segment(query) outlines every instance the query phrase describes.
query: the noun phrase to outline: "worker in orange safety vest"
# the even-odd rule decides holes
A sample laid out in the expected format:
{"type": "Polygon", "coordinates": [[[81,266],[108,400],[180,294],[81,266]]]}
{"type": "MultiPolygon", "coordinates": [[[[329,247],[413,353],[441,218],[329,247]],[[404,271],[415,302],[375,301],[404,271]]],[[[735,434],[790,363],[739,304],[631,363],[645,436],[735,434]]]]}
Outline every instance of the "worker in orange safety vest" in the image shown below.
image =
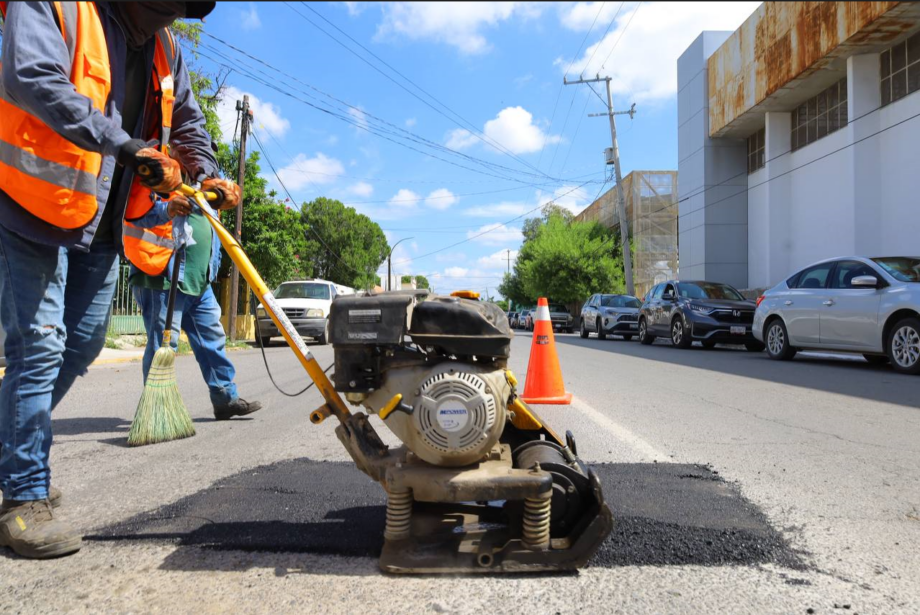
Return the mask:
{"type": "Polygon", "coordinates": [[[0,70],[0,322],[6,335],[4,349],[8,365],[0,392],[0,544],[30,558],[56,557],[78,551],[82,540],[79,532],[56,515],[61,493],[50,485],[51,412],[102,349],[117,276],[118,253],[149,252],[151,271],[169,261],[170,234],[164,229],[140,229],[130,221],[153,206],[156,194],[168,194],[180,184],[180,162],[204,188],[220,194],[219,208],[237,207],[241,196],[237,185],[220,178],[202,113],[195,100],[182,54],[167,29],[178,18],[201,19],[213,10],[215,2],[0,2],[4,22],[0,70]],[[152,172],[140,180],[135,173],[142,163],[152,172]],[[164,152],[168,144],[175,160],[164,152]]]}

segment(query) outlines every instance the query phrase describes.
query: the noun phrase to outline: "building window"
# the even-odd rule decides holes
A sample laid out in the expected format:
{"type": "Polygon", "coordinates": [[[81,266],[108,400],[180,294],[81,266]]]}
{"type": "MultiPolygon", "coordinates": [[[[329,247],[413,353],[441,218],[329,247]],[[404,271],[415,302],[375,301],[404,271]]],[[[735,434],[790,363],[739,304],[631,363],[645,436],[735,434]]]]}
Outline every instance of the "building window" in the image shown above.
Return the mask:
{"type": "Polygon", "coordinates": [[[748,137],[748,175],[765,166],[765,127],[748,137]]]}
{"type": "Polygon", "coordinates": [[[793,151],[801,148],[813,142],[846,126],[848,122],[847,107],[847,80],[844,78],[839,81],[816,96],[806,101],[793,111],[792,116],[791,146],[793,151]]]}
{"type": "Polygon", "coordinates": [[[900,99],[909,94],[920,90],[920,31],[905,41],[883,52],[880,57],[881,97],[881,105],[885,106],[900,99]]]}

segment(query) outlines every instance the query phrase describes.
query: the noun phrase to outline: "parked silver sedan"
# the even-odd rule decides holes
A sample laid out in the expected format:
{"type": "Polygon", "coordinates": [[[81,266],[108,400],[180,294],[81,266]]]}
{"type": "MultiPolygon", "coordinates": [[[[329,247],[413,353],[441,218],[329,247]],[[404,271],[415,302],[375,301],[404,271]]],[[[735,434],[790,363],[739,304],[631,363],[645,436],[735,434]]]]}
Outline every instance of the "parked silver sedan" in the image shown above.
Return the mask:
{"type": "Polygon", "coordinates": [[[896,371],[911,374],[920,374],[920,257],[882,257],[878,258],[844,257],[821,261],[802,270],[763,294],[758,300],[753,325],[753,335],[765,344],[769,357],[780,360],[790,360],[798,350],[813,349],[860,353],[871,363],[890,363],[896,371]]]}
{"type": "Polygon", "coordinates": [[[596,333],[599,339],[605,340],[607,336],[619,335],[625,340],[631,340],[638,332],[639,309],[642,303],[636,298],[628,295],[610,294],[594,294],[586,301],[581,312],[580,325],[580,334],[582,338],[587,338],[591,332],[596,333]]]}

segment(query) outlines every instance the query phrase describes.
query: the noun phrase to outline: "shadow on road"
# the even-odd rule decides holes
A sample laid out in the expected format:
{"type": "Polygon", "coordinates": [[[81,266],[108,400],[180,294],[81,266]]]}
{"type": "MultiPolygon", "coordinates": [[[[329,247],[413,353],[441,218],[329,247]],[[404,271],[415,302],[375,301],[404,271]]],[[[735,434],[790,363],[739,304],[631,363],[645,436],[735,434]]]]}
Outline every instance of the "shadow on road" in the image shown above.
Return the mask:
{"type": "MultiPolygon", "coordinates": [[[[180,546],[161,563],[162,570],[239,570],[241,558],[221,556],[228,551],[313,554],[376,559],[381,551],[386,514],[384,491],[349,463],[297,459],[249,470],[221,480],[210,487],[174,503],[98,531],[85,539],[89,541],[127,543],[142,541],[163,542],[180,546]]],[[[736,488],[705,467],[679,464],[600,464],[595,466],[615,519],[615,528],[593,559],[590,566],[611,567],[638,565],[749,565],[771,563],[795,569],[804,568],[798,554],[793,552],[780,534],[770,526],[761,512],[739,494],[736,488]]],[[[355,574],[354,566],[342,562],[326,565],[325,561],[316,574],[355,574]]],[[[278,559],[266,555],[250,559],[248,566],[275,566],[278,559]]]]}
{"type": "MultiPolygon", "coordinates": [[[[793,361],[783,362],[771,360],[765,353],[748,352],[741,347],[729,347],[719,346],[709,351],[698,345],[686,350],[673,347],[667,342],[659,342],[645,347],[635,340],[627,341],[619,339],[599,340],[595,338],[582,339],[577,335],[558,335],[554,338],[558,344],[595,350],[674,365],[689,367],[833,393],[910,407],[920,408],[920,378],[894,372],[889,366],[873,366],[854,355],[842,355],[838,358],[812,353],[800,353],[793,361]]],[[[667,368],[663,366],[661,377],[667,378],[667,368]]]]}
{"type": "Polygon", "coordinates": [[[52,419],[52,433],[56,436],[69,436],[85,434],[108,433],[124,433],[126,439],[132,420],[119,417],[97,417],[95,418],[80,418],[52,419]]]}

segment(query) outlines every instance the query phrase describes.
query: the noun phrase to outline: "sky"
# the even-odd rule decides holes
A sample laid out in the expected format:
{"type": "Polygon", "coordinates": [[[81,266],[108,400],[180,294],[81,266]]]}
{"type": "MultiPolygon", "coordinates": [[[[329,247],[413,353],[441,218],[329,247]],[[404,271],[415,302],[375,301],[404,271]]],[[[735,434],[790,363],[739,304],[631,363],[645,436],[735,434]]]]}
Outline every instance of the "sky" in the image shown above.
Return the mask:
{"type": "Polygon", "coordinates": [[[616,117],[622,171],[677,169],[676,59],[703,30],[734,30],[756,9],[758,2],[718,3],[595,2],[281,3],[220,3],[206,21],[197,66],[223,78],[225,89],[219,112],[226,140],[232,139],[236,121],[235,101],[248,93],[255,120],[251,147],[263,151],[262,172],[272,187],[300,203],[321,196],[338,199],[379,223],[394,250],[391,264],[398,275],[425,275],[437,293],[466,288],[495,295],[503,273],[513,264],[522,240],[521,224],[551,200],[578,213],[612,185],[603,150],[611,145],[608,118],[587,115],[606,111],[604,84],[563,86],[563,78],[610,76],[615,110],[636,106],[636,115],[616,117]]]}

